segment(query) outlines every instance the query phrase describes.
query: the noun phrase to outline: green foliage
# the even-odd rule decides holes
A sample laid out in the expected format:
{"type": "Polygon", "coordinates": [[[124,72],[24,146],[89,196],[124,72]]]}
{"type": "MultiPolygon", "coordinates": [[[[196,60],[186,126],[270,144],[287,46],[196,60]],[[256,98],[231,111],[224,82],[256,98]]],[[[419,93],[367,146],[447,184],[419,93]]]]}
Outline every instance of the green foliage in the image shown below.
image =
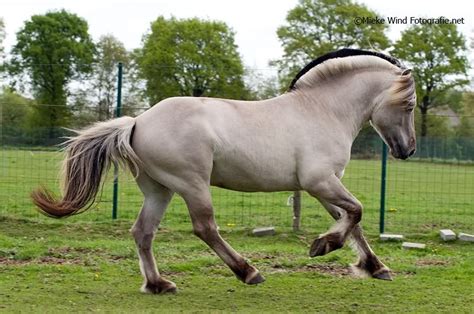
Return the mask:
{"type": "Polygon", "coordinates": [[[123,73],[123,80],[122,103],[122,115],[135,116],[140,113],[149,108],[149,104],[146,98],[146,81],[141,77],[136,58],[135,58],[133,53],[129,53],[129,62],[124,66],[123,73]]]}
{"type": "MultiPolygon", "coordinates": [[[[71,112],[71,117],[72,117],[68,123],[68,128],[74,129],[76,130],[88,127],[94,122],[98,121],[99,117],[97,108],[94,108],[91,104],[90,99],[91,91],[87,90],[76,90],[70,98],[68,102],[68,107],[71,112]]],[[[115,88],[112,90],[115,91],[115,88]]]]}
{"type": "Polygon", "coordinates": [[[462,97],[461,108],[461,123],[456,130],[456,134],[461,137],[465,137],[474,138],[474,92],[464,92],[462,97]]]}
{"type": "Polygon", "coordinates": [[[462,86],[468,83],[467,76],[467,72],[469,65],[466,55],[467,51],[465,39],[454,24],[425,24],[421,25],[414,25],[404,31],[401,38],[394,45],[393,55],[405,61],[413,68],[417,89],[418,107],[422,115],[421,130],[421,136],[427,136],[429,127],[426,120],[428,110],[436,106],[444,105],[446,93],[455,87],[462,86]]]}
{"type": "MultiPolygon", "coordinates": [[[[454,134],[449,125],[448,120],[449,118],[445,116],[431,115],[426,115],[426,121],[425,119],[426,127],[430,130],[429,137],[441,138],[448,137],[454,134]]],[[[417,131],[422,129],[423,117],[419,114],[415,114],[415,128],[417,131]]]]}
{"type": "Polygon", "coordinates": [[[462,90],[453,89],[449,89],[444,93],[439,96],[439,98],[438,102],[447,106],[455,112],[461,114],[462,114],[462,102],[463,94],[464,94],[462,90]]]}
{"type": "Polygon", "coordinates": [[[256,70],[250,68],[246,68],[245,80],[249,90],[249,95],[250,99],[260,100],[272,98],[277,96],[281,94],[280,91],[277,76],[267,76],[263,73],[260,73],[256,70]]]}
{"type": "Polygon", "coordinates": [[[85,73],[89,73],[92,69],[91,63],[93,62],[94,45],[88,33],[88,25],[86,21],[74,14],[62,10],[55,12],[50,12],[43,15],[33,15],[30,20],[26,21],[23,27],[17,34],[17,42],[12,50],[12,59],[9,65],[9,72],[12,77],[21,77],[20,74],[27,73],[31,81],[32,88],[38,103],[42,105],[37,107],[39,119],[39,125],[48,128],[50,137],[54,136],[54,127],[65,125],[69,114],[66,104],[68,93],[68,85],[72,80],[80,78],[85,73]]]}
{"type": "Polygon", "coordinates": [[[3,70],[3,63],[2,61],[4,57],[4,52],[3,41],[5,37],[5,25],[3,19],[4,18],[0,18],[0,72],[4,71],[3,70]]]}
{"type": "Polygon", "coordinates": [[[187,19],[181,19],[160,17],[151,24],[151,32],[145,35],[142,48],[137,53],[137,61],[141,75],[146,81],[146,95],[152,105],[163,99],[172,96],[206,96],[236,98],[247,98],[247,93],[243,80],[244,68],[234,40],[234,34],[224,22],[201,20],[197,18],[187,19]]]}
{"type": "Polygon", "coordinates": [[[106,35],[101,37],[96,46],[96,63],[94,66],[94,70],[92,86],[98,100],[98,119],[101,120],[109,119],[113,116],[111,110],[116,101],[117,69],[117,63],[122,62],[126,67],[129,63],[129,56],[124,44],[112,35],[106,35]]]}
{"type": "Polygon", "coordinates": [[[29,132],[34,113],[33,110],[34,101],[18,94],[5,87],[0,95],[0,120],[2,135],[5,138],[16,138],[26,136],[29,132]]]}
{"type": "Polygon", "coordinates": [[[472,118],[474,118],[474,92],[470,91],[472,92],[464,92],[462,96],[462,114],[468,116],[472,118]]]}
{"type": "Polygon", "coordinates": [[[278,28],[277,33],[284,49],[284,54],[281,60],[273,61],[272,64],[277,65],[282,75],[281,81],[282,88],[286,88],[291,80],[304,65],[313,59],[334,50],[346,47],[381,49],[389,47],[389,41],[385,34],[388,25],[382,24],[366,24],[356,25],[353,20],[357,17],[377,17],[376,13],[362,4],[354,3],[350,0],[300,0],[297,6],[288,12],[286,19],[287,24],[278,28]]]}

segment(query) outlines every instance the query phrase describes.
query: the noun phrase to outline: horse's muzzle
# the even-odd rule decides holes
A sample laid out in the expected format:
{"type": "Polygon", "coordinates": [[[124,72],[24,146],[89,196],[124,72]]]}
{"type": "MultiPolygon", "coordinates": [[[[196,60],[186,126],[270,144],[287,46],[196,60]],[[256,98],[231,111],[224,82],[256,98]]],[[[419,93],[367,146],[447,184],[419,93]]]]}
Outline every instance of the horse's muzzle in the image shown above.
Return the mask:
{"type": "Polygon", "coordinates": [[[407,159],[415,153],[415,149],[413,149],[407,153],[406,152],[400,153],[399,152],[398,156],[393,156],[399,159],[405,160],[407,159]]]}
{"type": "Polygon", "coordinates": [[[415,147],[411,148],[403,149],[398,143],[390,147],[390,152],[394,158],[405,160],[411,156],[416,152],[416,148],[415,147]]]}

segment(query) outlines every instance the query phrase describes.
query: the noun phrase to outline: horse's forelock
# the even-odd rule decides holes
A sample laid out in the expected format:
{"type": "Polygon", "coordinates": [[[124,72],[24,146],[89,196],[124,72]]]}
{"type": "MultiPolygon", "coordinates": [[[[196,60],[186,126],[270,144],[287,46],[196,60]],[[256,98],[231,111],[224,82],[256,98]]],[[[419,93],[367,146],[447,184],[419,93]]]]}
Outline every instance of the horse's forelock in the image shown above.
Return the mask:
{"type": "Polygon", "coordinates": [[[415,82],[412,73],[408,71],[408,73],[404,71],[400,73],[398,77],[394,80],[393,84],[390,90],[390,104],[401,105],[406,107],[410,107],[414,105],[414,101],[416,98],[416,91],[415,82]]]}

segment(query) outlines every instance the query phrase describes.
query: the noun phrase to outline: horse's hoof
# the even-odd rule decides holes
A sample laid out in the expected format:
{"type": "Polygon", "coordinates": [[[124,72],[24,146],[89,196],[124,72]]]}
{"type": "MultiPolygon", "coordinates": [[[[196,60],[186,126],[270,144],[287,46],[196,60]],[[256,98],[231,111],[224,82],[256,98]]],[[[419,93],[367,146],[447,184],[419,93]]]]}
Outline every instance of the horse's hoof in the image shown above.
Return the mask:
{"type": "Polygon", "coordinates": [[[336,235],[327,235],[322,237],[315,239],[311,246],[310,251],[309,253],[310,257],[321,256],[325,255],[330,252],[340,248],[344,245],[343,244],[336,235]]]}
{"type": "Polygon", "coordinates": [[[144,293],[154,294],[158,294],[173,293],[171,294],[177,293],[177,289],[176,284],[170,281],[163,279],[161,279],[158,283],[154,284],[154,283],[147,282],[140,290],[144,293]]]}
{"type": "Polygon", "coordinates": [[[245,281],[246,284],[253,285],[262,283],[266,280],[265,279],[258,271],[255,273],[251,274],[251,276],[248,276],[248,277],[245,281]]]}
{"type": "Polygon", "coordinates": [[[372,277],[378,279],[392,281],[393,279],[391,275],[390,270],[386,269],[382,269],[378,271],[377,271],[372,274],[372,277]]]}

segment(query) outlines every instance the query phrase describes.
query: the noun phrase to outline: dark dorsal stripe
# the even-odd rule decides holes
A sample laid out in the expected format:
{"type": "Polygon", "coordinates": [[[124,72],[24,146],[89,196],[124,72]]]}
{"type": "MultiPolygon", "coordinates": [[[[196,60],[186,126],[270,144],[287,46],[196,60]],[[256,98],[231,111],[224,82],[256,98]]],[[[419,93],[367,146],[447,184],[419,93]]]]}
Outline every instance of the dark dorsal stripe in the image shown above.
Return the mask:
{"type": "Polygon", "coordinates": [[[330,59],[340,58],[354,56],[366,55],[371,56],[375,56],[383,59],[404,70],[404,68],[400,61],[392,57],[379,52],[365,50],[346,48],[331,52],[317,58],[306,65],[295,77],[292,81],[290,85],[289,90],[295,89],[295,85],[300,78],[310,70],[316,66],[330,59]]]}

